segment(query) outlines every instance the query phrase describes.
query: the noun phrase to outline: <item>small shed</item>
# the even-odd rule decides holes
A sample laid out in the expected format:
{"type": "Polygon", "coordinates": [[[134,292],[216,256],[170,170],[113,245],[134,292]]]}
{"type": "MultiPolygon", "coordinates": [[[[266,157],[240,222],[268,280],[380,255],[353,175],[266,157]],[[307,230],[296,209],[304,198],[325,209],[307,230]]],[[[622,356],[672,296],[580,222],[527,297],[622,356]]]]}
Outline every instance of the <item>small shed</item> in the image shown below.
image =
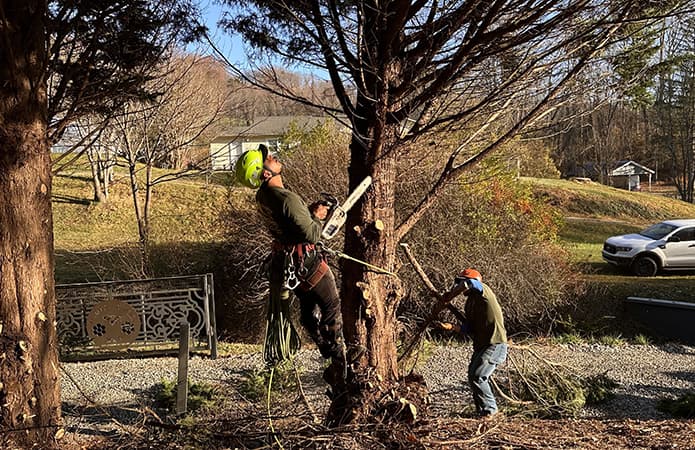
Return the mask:
{"type": "Polygon", "coordinates": [[[259,144],[264,144],[270,148],[277,148],[281,137],[289,131],[291,126],[306,130],[316,127],[330,119],[326,117],[316,116],[268,116],[260,117],[241,126],[232,127],[216,137],[211,141],[209,147],[212,170],[231,170],[239,156],[247,150],[258,148],[259,144]]]}
{"type": "Polygon", "coordinates": [[[655,174],[655,171],[635,162],[630,160],[631,161],[619,161],[615,164],[613,169],[608,171],[609,185],[620,188],[626,189],[630,191],[637,191],[641,190],[641,181],[647,178],[649,189],[651,189],[652,175],[655,174]]]}

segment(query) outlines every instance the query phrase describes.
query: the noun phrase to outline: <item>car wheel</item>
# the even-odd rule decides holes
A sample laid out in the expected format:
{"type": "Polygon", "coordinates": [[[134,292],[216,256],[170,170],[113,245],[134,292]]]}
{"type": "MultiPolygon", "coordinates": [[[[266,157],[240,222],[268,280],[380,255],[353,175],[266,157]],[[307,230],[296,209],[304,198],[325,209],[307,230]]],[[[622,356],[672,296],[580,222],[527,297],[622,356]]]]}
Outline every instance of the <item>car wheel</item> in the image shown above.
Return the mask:
{"type": "Polygon", "coordinates": [[[633,272],[638,276],[649,277],[653,276],[657,273],[659,268],[658,264],[654,258],[647,256],[637,257],[632,266],[633,272]]]}

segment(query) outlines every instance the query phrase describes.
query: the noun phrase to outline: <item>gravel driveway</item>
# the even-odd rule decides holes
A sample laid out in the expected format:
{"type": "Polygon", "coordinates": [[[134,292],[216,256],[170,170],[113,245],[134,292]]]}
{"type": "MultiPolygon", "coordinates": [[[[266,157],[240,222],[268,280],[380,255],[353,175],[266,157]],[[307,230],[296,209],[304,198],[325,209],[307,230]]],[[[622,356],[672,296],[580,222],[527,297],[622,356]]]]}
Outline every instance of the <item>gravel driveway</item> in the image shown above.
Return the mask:
{"type": "MultiPolygon", "coordinates": [[[[599,408],[584,410],[585,417],[613,419],[658,419],[667,417],[655,409],[658,398],[666,396],[675,398],[688,391],[695,392],[695,347],[672,344],[658,346],[644,345],[609,346],[584,344],[575,345],[532,346],[533,351],[544,358],[575,368],[577,373],[587,376],[605,373],[620,384],[613,399],[599,408]]],[[[117,360],[82,363],[62,363],[61,385],[65,419],[68,425],[75,429],[101,428],[113,426],[114,418],[123,423],[136,420],[139,415],[135,409],[150,405],[153,387],[163,379],[170,380],[176,379],[178,362],[175,357],[117,360]]],[[[466,382],[466,372],[471,346],[436,346],[418,372],[424,376],[431,393],[433,413],[445,416],[456,412],[472,402],[466,382]]],[[[255,354],[220,358],[216,360],[194,357],[189,361],[190,380],[233,386],[249,371],[263,368],[262,354],[255,354]]],[[[324,393],[326,386],[320,377],[323,362],[316,351],[308,350],[300,352],[298,360],[303,369],[303,384],[310,402],[319,413],[327,403],[324,393]]],[[[511,348],[510,353],[514,358],[515,349],[511,348]]]]}

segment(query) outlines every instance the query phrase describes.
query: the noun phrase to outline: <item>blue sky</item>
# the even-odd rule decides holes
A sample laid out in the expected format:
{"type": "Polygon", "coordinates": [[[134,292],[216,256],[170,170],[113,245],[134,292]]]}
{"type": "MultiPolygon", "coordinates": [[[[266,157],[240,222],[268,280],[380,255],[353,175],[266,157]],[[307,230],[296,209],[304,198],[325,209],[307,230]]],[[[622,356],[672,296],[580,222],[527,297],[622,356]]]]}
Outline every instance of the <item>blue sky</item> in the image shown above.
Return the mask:
{"type": "MultiPolygon", "coordinates": [[[[224,10],[229,8],[221,5],[213,0],[200,0],[201,14],[204,22],[208,28],[211,39],[227,58],[232,63],[243,68],[247,66],[247,59],[245,54],[243,41],[237,36],[232,36],[228,33],[223,31],[217,27],[217,23],[224,14],[224,10]]],[[[206,43],[203,43],[203,52],[208,54],[209,50],[205,48],[206,43]]]]}
{"type": "MultiPolygon", "coordinates": [[[[220,5],[216,0],[199,0],[199,4],[201,11],[201,15],[205,24],[208,28],[210,37],[216,46],[225,56],[229,62],[242,69],[249,69],[243,41],[239,36],[233,36],[229,33],[218,28],[217,23],[223,16],[225,10],[229,11],[229,7],[220,5]]],[[[328,75],[321,71],[309,69],[306,67],[286,67],[286,65],[281,63],[284,66],[289,70],[300,73],[311,73],[323,79],[328,79],[328,75]]],[[[207,43],[203,43],[200,48],[196,46],[190,49],[191,51],[198,50],[205,54],[213,52],[208,48],[207,43]]]]}

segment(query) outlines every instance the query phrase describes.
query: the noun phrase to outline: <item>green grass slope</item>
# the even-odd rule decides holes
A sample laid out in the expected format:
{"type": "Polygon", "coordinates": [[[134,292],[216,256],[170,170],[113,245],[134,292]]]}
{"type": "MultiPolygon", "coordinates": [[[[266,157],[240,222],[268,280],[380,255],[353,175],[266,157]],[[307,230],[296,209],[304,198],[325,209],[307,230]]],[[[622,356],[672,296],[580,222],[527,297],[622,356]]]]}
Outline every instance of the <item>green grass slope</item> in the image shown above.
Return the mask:
{"type": "Polygon", "coordinates": [[[565,222],[560,234],[562,241],[575,257],[577,261],[588,263],[595,266],[602,265],[601,252],[603,241],[610,236],[638,232],[647,226],[665,219],[688,218],[695,218],[695,205],[656,193],[644,192],[631,192],[592,182],[580,182],[565,180],[526,178],[522,180],[531,186],[535,195],[558,209],[565,218],[565,222]]]}
{"type": "MultiPolygon", "coordinates": [[[[117,168],[108,201],[102,204],[92,201],[93,195],[90,172],[84,161],[81,161],[55,176],[53,182],[53,211],[56,260],[56,279],[58,283],[129,277],[133,269],[135,247],[138,241],[138,234],[133,201],[128,178],[125,168],[117,168]]],[[[204,270],[210,259],[209,252],[221,242],[223,234],[219,220],[219,216],[228,198],[228,187],[207,180],[182,178],[178,180],[157,185],[153,191],[151,215],[151,237],[155,253],[153,257],[161,270],[189,273],[197,268],[204,270]]]]}
{"type": "Polygon", "coordinates": [[[671,218],[695,218],[695,205],[680,201],[670,196],[665,196],[660,193],[651,193],[647,191],[639,192],[632,192],[622,189],[615,188],[592,182],[579,182],[567,180],[527,178],[521,180],[530,184],[536,195],[559,209],[567,216],[588,217],[598,219],[605,218],[639,224],[645,224],[671,218]]]}

